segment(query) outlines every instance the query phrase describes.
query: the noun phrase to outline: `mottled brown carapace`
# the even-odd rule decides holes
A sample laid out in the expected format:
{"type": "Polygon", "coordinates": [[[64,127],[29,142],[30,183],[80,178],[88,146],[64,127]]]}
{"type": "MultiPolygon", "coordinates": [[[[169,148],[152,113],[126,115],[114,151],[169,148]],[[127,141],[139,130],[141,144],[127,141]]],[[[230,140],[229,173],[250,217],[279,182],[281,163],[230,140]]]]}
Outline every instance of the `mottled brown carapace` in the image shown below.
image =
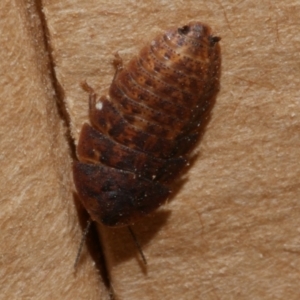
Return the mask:
{"type": "Polygon", "coordinates": [[[90,92],[89,115],[91,125],[84,123],[80,136],[77,152],[79,161],[74,162],[74,180],[80,199],[94,221],[110,226],[122,226],[131,224],[140,218],[152,212],[164,203],[171,192],[170,185],[187,163],[187,155],[197,141],[202,123],[219,89],[220,65],[221,61],[220,56],[219,37],[213,36],[209,27],[201,23],[193,22],[185,26],[167,31],[155,39],[124,67],[120,64],[109,90],[108,95],[98,98],[94,91],[86,85],[90,92]]]}

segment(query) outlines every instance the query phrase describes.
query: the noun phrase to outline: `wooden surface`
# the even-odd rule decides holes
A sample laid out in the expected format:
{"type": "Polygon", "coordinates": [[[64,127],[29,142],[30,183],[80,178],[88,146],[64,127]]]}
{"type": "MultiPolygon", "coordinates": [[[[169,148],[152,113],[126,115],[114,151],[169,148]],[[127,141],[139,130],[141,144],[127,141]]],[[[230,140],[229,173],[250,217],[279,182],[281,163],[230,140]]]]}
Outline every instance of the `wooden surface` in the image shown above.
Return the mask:
{"type": "Polygon", "coordinates": [[[300,99],[299,95],[300,79],[300,1],[242,1],[126,1],[43,1],[39,5],[32,1],[4,1],[0,2],[0,113],[1,206],[0,219],[0,299],[109,299],[109,292],[100,274],[99,265],[85,248],[75,274],[73,267],[84,224],[74,191],[71,169],[73,145],[77,141],[81,126],[87,120],[88,96],[79,86],[84,79],[100,93],[105,94],[114,74],[113,55],[117,50],[126,63],[146,42],[169,27],[183,25],[191,20],[203,21],[212,27],[215,34],[221,36],[222,60],[221,89],[201,143],[197,148],[199,154],[185,176],[185,182],[170,201],[159,212],[132,226],[148,260],[148,267],[144,267],[127,230],[99,228],[112,290],[116,299],[299,299],[300,261],[300,99]]]}

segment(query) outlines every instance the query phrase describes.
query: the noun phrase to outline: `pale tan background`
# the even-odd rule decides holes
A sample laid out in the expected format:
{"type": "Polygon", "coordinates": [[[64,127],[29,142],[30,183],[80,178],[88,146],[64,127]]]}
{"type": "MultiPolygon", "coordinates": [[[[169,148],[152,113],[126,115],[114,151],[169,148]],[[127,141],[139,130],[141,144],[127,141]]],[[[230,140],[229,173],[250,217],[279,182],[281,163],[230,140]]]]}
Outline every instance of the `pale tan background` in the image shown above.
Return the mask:
{"type": "Polygon", "coordinates": [[[0,5],[0,152],[1,174],[0,197],[1,201],[0,220],[0,299],[109,299],[109,295],[94,259],[85,248],[75,274],[73,265],[84,224],[77,210],[71,171],[73,138],[77,141],[82,123],[87,120],[87,95],[78,84],[85,79],[100,93],[104,93],[110,84],[114,71],[112,64],[113,55],[117,50],[126,62],[150,39],[170,26],[181,26],[191,20],[207,22],[222,39],[222,67],[221,90],[202,141],[198,148],[200,155],[185,176],[187,180],[178,192],[162,210],[135,225],[134,229],[148,260],[148,267],[145,269],[127,231],[100,228],[106,263],[115,299],[300,299],[300,93],[300,1],[183,1],[179,0],[165,1],[102,0],[88,1],[16,1],[1,0],[0,5]]]}

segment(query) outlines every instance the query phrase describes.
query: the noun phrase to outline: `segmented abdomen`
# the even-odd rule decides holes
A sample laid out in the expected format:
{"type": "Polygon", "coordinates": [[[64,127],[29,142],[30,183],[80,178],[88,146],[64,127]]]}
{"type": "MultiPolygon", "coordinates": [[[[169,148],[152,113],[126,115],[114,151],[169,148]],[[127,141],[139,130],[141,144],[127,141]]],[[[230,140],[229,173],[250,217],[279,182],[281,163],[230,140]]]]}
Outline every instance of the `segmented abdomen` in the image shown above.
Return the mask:
{"type": "Polygon", "coordinates": [[[163,203],[170,194],[169,184],[175,179],[187,162],[186,156],[197,140],[201,123],[219,88],[220,64],[220,48],[218,44],[220,38],[212,36],[209,26],[194,22],[180,28],[168,30],[141,50],[139,55],[131,60],[128,65],[117,73],[110,87],[108,96],[102,96],[99,100],[91,90],[90,99],[90,117],[91,125],[85,124],[82,129],[77,150],[79,161],[74,163],[74,180],[81,201],[94,220],[109,226],[119,226],[128,225],[144,215],[149,214],[163,203]]]}

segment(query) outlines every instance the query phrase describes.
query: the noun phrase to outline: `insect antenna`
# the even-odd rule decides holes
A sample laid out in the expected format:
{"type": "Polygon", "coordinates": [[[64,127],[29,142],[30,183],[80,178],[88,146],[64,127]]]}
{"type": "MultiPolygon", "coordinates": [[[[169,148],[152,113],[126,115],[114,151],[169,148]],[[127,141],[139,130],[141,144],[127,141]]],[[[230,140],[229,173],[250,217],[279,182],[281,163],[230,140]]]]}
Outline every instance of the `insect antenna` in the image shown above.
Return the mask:
{"type": "Polygon", "coordinates": [[[130,233],[137,248],[142,258],[144,264],[147,265],[147,261],[143,252],[140,244],[137,239],[137,238],[132,229],[131,226],[129,226],[127,227],[130,233]]]}
{"type": "Polygon", "coordinates": [[[82,251],[84,243],[86,239],[86,237],[89,231],[90,227],[92,223],[92,221],[90,218],[87,223],[87,225],[84,231],[83,231],[81,240],[76,257],[74,265],[74,266],[75,271],[78,264],[82,251]]]}

